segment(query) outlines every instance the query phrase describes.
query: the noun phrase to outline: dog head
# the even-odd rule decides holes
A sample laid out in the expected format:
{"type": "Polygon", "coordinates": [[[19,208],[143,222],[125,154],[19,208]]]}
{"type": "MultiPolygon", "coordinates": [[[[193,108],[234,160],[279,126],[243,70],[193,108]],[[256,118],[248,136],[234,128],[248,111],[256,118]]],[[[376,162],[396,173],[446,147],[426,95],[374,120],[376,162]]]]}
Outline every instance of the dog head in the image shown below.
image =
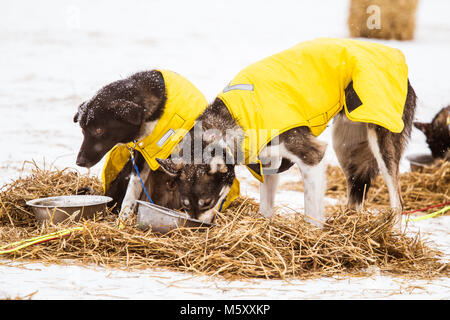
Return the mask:
{"type": "Polygon", "coordinates": [[[114,82],[102,88],[95,96],[81,104],[73,120],[80,125],[84,138],[76,160],[77,165],[88,168],[98,163],[107,152],[117,144],[130,142],[136,139],[142,134],[141,129],[145,121],[149,121],[161,114],[165,100],[165,89],[157,75],[152,71],[138,73],[128,78],[114,82]]]}
{"type": "Polygon", "coordinates": [[[79,122],[84,138],[76,161],[77,165],[88,168],[98,163],[107,152],[118,143],[126,143],[132,141],[138,134],[140,130],[143,113],[142,107],[130,101],[120,99],[113,102],[100,103],[96,100],[83,103],[74,118],[74,122],[79,122]]]}
{"type": "Polygon", "coordinates": [[[235,178],[234,164],[225,164],[225,157],[215,156],[205,163],[198,164],[192,163],[186,163],[168,158],[169,159],[156,159],[163,170],[170,175],[176,178],[177,189],[180,194],[182,208],[193,218],[201,221],[210,223],[214,220],[217,210],[219,210],[223,200],[226,198],[235,178]]]}
{"type": "Polygon", "coordinates": [[[420,130],[424,133],[426,137],[426,141],[431,151],[434,158],[444,158],[450,149],[450,106],[445,107],[433,118],[432,123],[414,122],[414,126],[420,130]]]}

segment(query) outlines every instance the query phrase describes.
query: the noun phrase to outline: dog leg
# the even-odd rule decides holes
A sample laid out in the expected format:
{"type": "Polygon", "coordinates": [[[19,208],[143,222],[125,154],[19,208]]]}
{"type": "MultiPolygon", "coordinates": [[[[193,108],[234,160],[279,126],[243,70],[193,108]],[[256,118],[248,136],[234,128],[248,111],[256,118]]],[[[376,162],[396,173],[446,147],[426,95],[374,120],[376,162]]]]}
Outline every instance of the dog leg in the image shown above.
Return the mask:
{"type": "MultiPolygon", "coordinates": [[[[126,219],[135,212],[136,202],[135,200],[139,199],[141,194],[143,190],[142,185],[140,179],[134,171],[131,175],[125,195],[122,203],[120,217],[126,219]]],[[[142,180],[146,181],[148,177],[150,172],[150,168],[146,164],[143,169],[140,173],[142,180]]]]}
{"type": "Polygon", "coordinates": [[[282,161],[280,145],[278,142],[271,141],[270,146],[266,146],[260,153],[259,157],[263,164],[264,179],[264,183],[260,183],[260,208],[259,210],[261,215],[269,219],[273,214],[275,196],[279,180],[279,174],[276,173],[280,168],[282,161]]]}
{"type": "Polygon", "coordinates": [[[396,155],[401,154],[401,152],[396,151],[394,145],[388,145],[387,141],[383,141],[382,133],[377,133],[377,128],[370,127],[368,130],[368,140],[370,148],[378,164],[378,166],[382,174],[388,189],[390,200],[390,207],[398,213],[397,226],[401,227],[402,202],[398,180],[398,163],[396,155]]]}
{"type": "Polygon", "coordinates": [[[279,180],[279,174],[273,174],[271,175],[266,175],[264,178],[264,183],[260,183],[260,214],[269,219],[273,214],[274,203],[276,191],[279,180]]]}
{"type": "Polygon", "coordinates": [[[285,150],[281,151],[282,157],[290,160],[298,165],[300,169],[304,186],[304,194],[305,214],[307,221],[321,228],[325,219],[324,208],[324,200],[326,185],[326,162],[324,158],[327,144],[316,139],[307,127],[298,127],[285,132],[279,136],[285,150]]]}
{"type": "Polygon", "coordinates": [[[322,227],[325,219],[324,210],[324,200],[326,185],[326,160],[323,158],[317,165],[311,166],[306,164],[302,161],[296,161],[300,169],[304,186],[304,200],[306,220],[317,227],[322,227]]]}
{"type": "Polygon", "coordinates": [[[367,134],[367,124],[350,121],[343,112],[334,117],[332,134],[333,142],[333,147],[338,160],[347,180],[348,200],[347,204],[348,208],[360,211],[362,208],[362,204],[369,190],[372,180],[378,174],[378,167],[377,162],[373,155],[368,143],[367,134]]]}

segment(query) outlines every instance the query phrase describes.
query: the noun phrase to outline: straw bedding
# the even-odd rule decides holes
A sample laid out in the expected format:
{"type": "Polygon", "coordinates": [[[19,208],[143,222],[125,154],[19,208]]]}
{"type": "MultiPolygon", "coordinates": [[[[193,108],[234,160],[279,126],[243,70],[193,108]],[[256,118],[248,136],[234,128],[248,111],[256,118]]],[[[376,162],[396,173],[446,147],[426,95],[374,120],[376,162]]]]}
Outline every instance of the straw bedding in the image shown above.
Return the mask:
{"type": "MultiPolygon", "coordinates": [[[[438,161],[434,166],[428,167],[424,167],[421,172],[415,171],[411,171],[399,175],[399,182],[405,211],[409,211],[426,207],[431,205],[450,201],[450,162],[446,161],[438,161]]],[[[327,186],[326,195],[330,197],[346,201],[347,193],[347,188],[346,179],[340,167],[330,166],[327,169],[327,186]]],[[[381,175],[378,175],[367,192],[365,203],[366,207],[389,208],[389,193],[381,175]]],[[[279,187],[285,190],[290,190],[303,191],[303,186],[301,181],[299,182],[286,183],[279,187]]]]}
{"type": "MultiPolygon", "coordinates": [[[[410,238],[392,228],[395,220],[390,210],[382,210],[377,214],[366,212],[358,214],[338,207],[328,208],[329,216],[325,228],[320,230],[305,222],[301,214],[275,216],[270,220],[257,216],[258,205],[249,198],[239,198],[223,213],[219,214],[215,222],[218,226],[211,228],[181,228],[162,235],[136,229],[132,222],[119,229],[115,216],[109,212],[97,215],[95,219],[75,224],[85,226],[84,231],[76,232],[67,237],[28,247],[6,257],[21,261],[37,261],[49,263],[93,264],[122,269],[157,268],[188,272],[200,275],[218,275],[231,279],[243,279],[256,278],[279,279],[305,278],[340,275],[367,275],[376,270],[390,274],[423,278],[446,276],[450,274],[448,264],[441,262],[441,253],[423,241],[420,237],[410,238]]],[[[68,225],[36,225],[30,211],[24,204],[24,200],[42,196],[70,194],[76,193],[81,187],[88,187],[94,192],[101,192],[97,178],[81,176],[70,170],[49,171],[36,168],[32,175],[17,180],[3,187],[0,194],[0,246],[5,244],[62,229],[68,225]]],[[[448,169],[444,177],[448,180],[448,169]]]]}
{"type": "Polygon", "coordinates": [[[30,162],[33,167],[31,176],[21,177],[9,184],[3,186],[0,190],[0,226],[8,222],[13,226],[22,227],[35,225],[34,215],[26,205],[27,201],[43,197],[79,194],[84,193],[100,194],[102,190],[101,184],[99,180],[85,175],[81,175],[75,170],[68,168],[61,170],[48,170],[40,168],[34,163],[30,162]]]}

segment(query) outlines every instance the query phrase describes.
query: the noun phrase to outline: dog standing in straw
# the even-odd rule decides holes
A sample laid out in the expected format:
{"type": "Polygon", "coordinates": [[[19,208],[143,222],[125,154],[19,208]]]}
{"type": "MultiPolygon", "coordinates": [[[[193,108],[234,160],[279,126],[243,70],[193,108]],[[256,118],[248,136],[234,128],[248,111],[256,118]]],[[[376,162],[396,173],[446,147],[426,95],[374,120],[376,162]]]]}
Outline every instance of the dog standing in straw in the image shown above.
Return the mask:
{"type": "Polygon", "coordinates": [[[260,181],[261,214],[269,218],[273,214],[274,198],[280,174],[295,163],[300,169],[304,187],[305,214],[311,223],[321,226],[324,220],[324,195],[326,183],[324,155],[327,145],[317,139],[333,118],[333,146],[340,164],[346,176],[348,187],[348,207],[359,209],[374,177],[381,172],[388,188],[391,207],[398,212],[401,223],[402,201],[398,181],[399,163],[411,131],[416,105],[416,95],[408,79],[408,70],[404,56],[399,50],[379,44],[364,41],[326,38],[305,42],[255,63],[244,69],[229,83],[198,119],[204,134],[192,134],[202,138],[203,163],[192,161],[196,156],[194,148],[184,150],[182,160],[164,159],[157,160],[163,169],[177,180],[183,206],[191,216],[206,222],[212,221],[222,200],[230,189],[236,165],[246,165],[254,176],[260,181]]]}

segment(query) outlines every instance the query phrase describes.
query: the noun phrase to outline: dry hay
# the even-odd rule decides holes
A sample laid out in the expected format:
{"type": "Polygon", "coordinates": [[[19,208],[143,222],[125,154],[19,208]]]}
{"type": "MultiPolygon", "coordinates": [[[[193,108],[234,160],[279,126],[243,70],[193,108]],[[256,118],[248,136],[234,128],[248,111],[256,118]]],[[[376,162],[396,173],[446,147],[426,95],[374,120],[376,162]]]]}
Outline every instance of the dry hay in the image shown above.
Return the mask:
{"type": "MultiPolygon", "coordinates": [[[[427,245],[419,236],[413,239],[392,229],[395,217],[389,210],[376,215],[371,213],[358,214],[335,207],[324,229],[320,230],[305,222],[303,216],[298,214],[288,216],[276,215],[270,221],[257,215],[258,205],[248,198],[239,198],[225,212],[218,215],[215,228],[181,228],[162,235],[134,228],[132,223],[119,229],[115,216],[109,213],[98,215],[95,219],[75,224],[84,227],[84,231],[76,232],[67,237],[28,247],[14,253],[3,256],[18,261],[36,261],[48,263],[94,264],[107,267],[127,269],[162,268],[174,271],[191,272],[197,275],[219,275],[229,279],[247,279],[252,278],[285,279],[341,275],[368,275],[376,269],[386,273],[413,277],[428,278],[450,275],[448,264],[440,262],[441,253],[427,245]]],[[[66,171],[47,172],[37,169],[29,178],[22,178],[5,187],[0,195],[1,203],[0,245],[41,235],[68,227],[63,225],[48,225],[38,226],[33,223],[27,208],[22,206],[21,194],[29,198],[48,194],[47,190],[58,184],[58,190],[73,191],[84,182],[91,186],[97,186],[98,179],[76,175],[66,171]]]]}
{"type": "MultiPolygon", "coordinates": [[[[406,172],[399,175],[399,182],[405,211],[410,211],[426,207],[434,204],[438,204],[450,201],[450,162],[446,161],[440,161],[433,166],[423,168],[421,172],[415,171],[406,172]]],[[[326,195],[330,197],[347,201],[347,184],[346,179],[341,169],[336,166],[329,166],[327,169],[327,186],[326,195]]],[[[385,182],[380,174],[374,180],[370,188],[367,193],[367,197],[365,201],[365,207],[389,208],[389,194],[385,182]]],[[[304,191],[302,181],[286,183],[280,186],[281,189],[287,190],[304,191]]]]}
{"type": "Polygon", "coordinates": [[[351,0],[348,22],[351,37],[361,37],[385,39],[410,40],[414,38],[415,24],[415,15],[418,3],[418,0],[351,0]],[[379,7],[379,12],[380,26],[376,29],[370,22],[368,27],[368,19],[374,15],[375,11],[369,7],[374,5],[379,7]]]}
{"type": "Polygon", "coordinates": [[[76,170],[69,168],[61,170],[55,170],[40,168],[33,162],[27,162],[33,166],[32,173],[30,176],[20,177],[12,182],[0,188],[0,226],[8,222],[14,226],[20,227],[35,224],[34,215],[27,206],[26,202],[33,199],[44,197],[70,195],[84,193],[100,194],[103,190],[99,180],[85,175],[81,175],[76,170]]]}

